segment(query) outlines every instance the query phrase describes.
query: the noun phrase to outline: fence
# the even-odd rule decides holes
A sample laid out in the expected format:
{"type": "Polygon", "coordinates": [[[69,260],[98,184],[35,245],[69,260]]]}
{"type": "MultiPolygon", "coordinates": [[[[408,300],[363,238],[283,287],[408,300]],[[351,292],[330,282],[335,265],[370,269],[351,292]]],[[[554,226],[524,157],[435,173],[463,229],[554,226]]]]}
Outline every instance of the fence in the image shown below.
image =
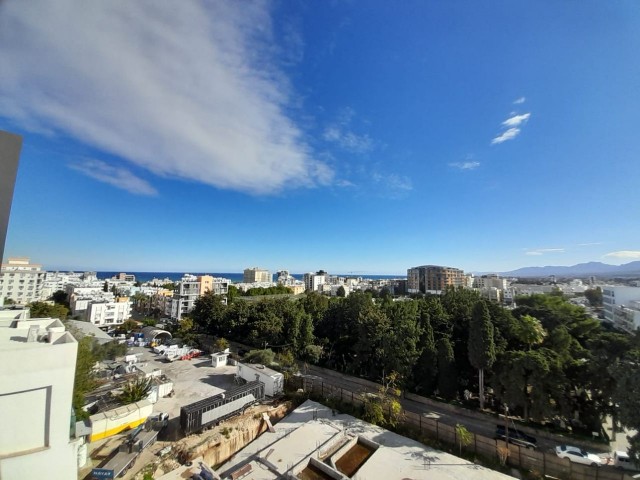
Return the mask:
{"type": "MultiPolygon", "coordinates": [[[[573,463],[566,459],[559,458],[555,453],[536,451],[480,435],[471,433],[471,442],[461,447],[465,452],[491,459],[500,460],[500,457],[506,455],[506,465],[537,473],[541,477],[543,476],[565,480],[633,480],[630,474],[608,467],[599,468],[573,463]]],[[[297,382],[294,388],[300,388],[324,398],[338,400],[358,406],[364,405],[366,392],[373,392],[375,383],[360,379],[357,383],[363,387],[360,393],[345,387],[339,378],[297,377],[291,381],[297,382]]],[[[401,417],[403,425],[415,428],[422,436],[460,448],[455,427],[440,422],[434,418],[427,417],[423,414],[403,410],[401,417]]]]}

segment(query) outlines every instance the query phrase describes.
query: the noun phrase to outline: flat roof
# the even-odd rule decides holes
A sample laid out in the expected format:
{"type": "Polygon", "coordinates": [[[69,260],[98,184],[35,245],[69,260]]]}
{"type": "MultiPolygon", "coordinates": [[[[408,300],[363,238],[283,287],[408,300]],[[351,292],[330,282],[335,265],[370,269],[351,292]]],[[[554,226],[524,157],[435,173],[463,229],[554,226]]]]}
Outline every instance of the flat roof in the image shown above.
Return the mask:
{"type": "Polygon", "coordinates": [[[44,348],[52,345],[76,342],[72,335],[67,332],[64,325],[59,319],[51,318],[37,318],[39,319],[16,320],[0,320],[0,349],[6,350],[11,349],[44,348]],[[36,335],[30,336],[31,328],[36,335]]]}
{"type": "Polygon", "coordinates": [[[451,454],[428,447],[418,442],[344,414],[333,414],[332,410],[319,403],[308,400],[274,426],[275,433],[265,432],[236,454],[216,471],[224,478],[247,465],[251,465],[251,474],[246,477],[255,480],[271,480],[282,477],[287,471],[296,475],[312,461],[321,460],[323,468],[331,469],[327,460],[337,460],[349,446],[349,442],[355,443],[359,439],[366,443],[377,447],[359,469],[356,476],[370,480],[401,480],[409,478],[414,480],[506,480],[512,477],[470,462],[451,454]]]}

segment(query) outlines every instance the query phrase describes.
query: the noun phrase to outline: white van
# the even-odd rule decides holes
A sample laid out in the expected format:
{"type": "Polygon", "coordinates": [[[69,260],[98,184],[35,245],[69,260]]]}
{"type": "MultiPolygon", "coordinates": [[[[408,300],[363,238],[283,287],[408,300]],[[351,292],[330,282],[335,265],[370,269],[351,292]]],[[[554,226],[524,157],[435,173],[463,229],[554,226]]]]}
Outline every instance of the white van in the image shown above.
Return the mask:
{"type": "Polygon", "coordinates": [[[613,465],[618,468],[626,470],[637,470],[636,466],[631,460],[627,453],[623,451],[614,451],[613,458],[613,465]]]}

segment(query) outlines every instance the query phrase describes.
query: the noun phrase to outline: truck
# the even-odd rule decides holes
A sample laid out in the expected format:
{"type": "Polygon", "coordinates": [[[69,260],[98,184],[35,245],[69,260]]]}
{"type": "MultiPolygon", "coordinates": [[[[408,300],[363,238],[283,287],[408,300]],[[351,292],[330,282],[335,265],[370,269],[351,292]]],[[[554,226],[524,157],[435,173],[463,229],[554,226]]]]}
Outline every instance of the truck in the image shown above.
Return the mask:
{"type": "Polygon", "coordinates": [[[147,422],[139,426],[128,433],[125,440],[112,454],[106,464],[99,468],[93,468],[90,478],[93,480],[121,477],[132,467],[140,454],[145,448],[153,444],[156,440],[160,431],[168,424],[168,414],[164,413],[159,414],[148,418],[147,422]]]}
{"type": "Polygon", "coordinates": [[[189,435],[193,433],[198,433],[210,428],[231,417],[241,413],[248,407],[257,402],[264,399],[265,393],[265,384],[259,381],[253,381],[218,394],[182,407],[180,413],[180,424],[185,435],[189,435]]]}

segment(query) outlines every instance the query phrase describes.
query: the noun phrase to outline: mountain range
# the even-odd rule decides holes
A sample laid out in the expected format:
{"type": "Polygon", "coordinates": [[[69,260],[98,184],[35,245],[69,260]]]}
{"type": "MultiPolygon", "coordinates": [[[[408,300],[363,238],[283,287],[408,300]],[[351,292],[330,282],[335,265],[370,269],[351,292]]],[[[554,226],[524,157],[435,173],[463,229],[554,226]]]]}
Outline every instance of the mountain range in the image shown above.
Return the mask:
{"type": "Polygon", "coordinates": [[[544,277],[553,275],[560,276],[587,276],[594,275],[623,276],[640,275],[640,261],[635,261],[621,265],[612,265],[599,262],[594,262],[582,263],[571,266],[524,267],[512,271],[499,273],[501,276],[512,277],[544,277]]]}

